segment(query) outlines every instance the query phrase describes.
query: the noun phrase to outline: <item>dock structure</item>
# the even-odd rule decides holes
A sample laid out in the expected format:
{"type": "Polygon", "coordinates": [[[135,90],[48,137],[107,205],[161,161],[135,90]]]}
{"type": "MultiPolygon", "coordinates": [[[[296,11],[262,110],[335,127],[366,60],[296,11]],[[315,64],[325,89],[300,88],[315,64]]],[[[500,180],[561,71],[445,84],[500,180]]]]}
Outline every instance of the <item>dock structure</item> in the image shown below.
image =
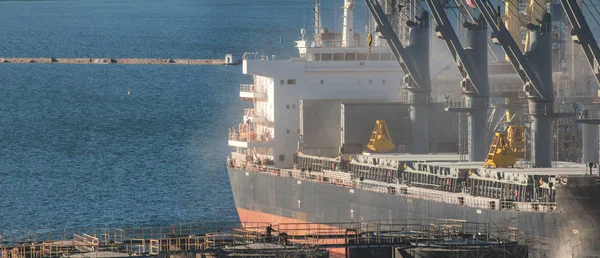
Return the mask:
{"type": "Polygon", "coordinates": [[[0,63],[5,64],[22,64],[26,63],[47,64],[120,64],[143,65],[217,65],[232,64],[230,63],[226,63],[226,59],[170,59],[148,58],[69,58],[59,58],[51,57],[47,58],[33,57],[0,57],[0,63]]]}
{"type": "Polygon", "coordinates": [[[489,252],[490,249],[511,250],[519,247],[517,229],[508,227],[496,227],[486,224],[452,220],[391,220],[387,221],[375,221],[340,223],[284,223],[272,225],[272,236],[268,232],[269,223],[191,223],[158,228],[99,229],[63,230],[59,231],[27,230],[20,231],[16,230],[0,232],[0,258],[71,257],[117,257],[169,255],[187,253],[193,253],[218,257],[241,256],[254,254],[275,253],[281,254],[286,252],[305,255],[295,256],[328,257],[327,250],[332,248],[345,249],[347,253],[358,252],[375,248],[387,253],[397,252],[404,253],[424,248],[440,251],[464,250],[489,252]]]}

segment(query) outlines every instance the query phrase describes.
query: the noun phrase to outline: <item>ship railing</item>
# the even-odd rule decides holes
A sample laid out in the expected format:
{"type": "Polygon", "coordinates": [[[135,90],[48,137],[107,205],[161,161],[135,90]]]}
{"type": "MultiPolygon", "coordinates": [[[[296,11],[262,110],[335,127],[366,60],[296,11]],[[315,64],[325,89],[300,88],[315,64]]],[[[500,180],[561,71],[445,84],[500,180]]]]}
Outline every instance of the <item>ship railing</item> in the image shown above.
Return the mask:
{"type": "Polygon", "coordinates": [[[264,134],[258,134],[258,133],[254,131],[249,131],[251,132],[244,132],[240,133],[236,132],[230,132],[228,136],[228,140],[235,141],[249,142],[258,143],[266,143],[271,141],[271,138],[264,134]]]}
{"type": "Polygon", "coordinates": [[[240,222],[235,221],[231,222],[211,222],[176,224],[165,227],[143,228],[88,228],[66,229],[24,229],[0,230],[1,240],[0,249],[2,257],[24,257],[26,256],[16,256],[12,254],[32,254],[28,257],[67,257],[71,254],[82,254],[104,250],[114,250],[118,252],[125,252],[123,258],[128,254],[145,255],[153,255],[165,251],[178,251],[203,249],[231,244],[232,229],[240,226],[240,222]],[[223,232],[215,234],[210,232],[223,232]]]}
{"type": "Polygon", "coordinates": [[[343,172],[339,172],[340,176],[332,176],[332,173],[302,171],[295,169],[281,169],[254,165],[245,167],[246,171],[270,174],[276,176],[288,177],[306,181],[310,181],[345,186],[351,188],[357,188],[366,191],[396,195],[415,199],[426,200],[450,204],[462,205],[479,209],[513,210],[517,211],[536,212],[553,212],[557,206],[556,202],[524,202],[502,201],[499,199],[495,199],[467,196],[460,196],[439,192],[432,192],[432,190],[418,189],[411,187],[401,187],[394,186],[378,185],[366,183],[359,183],[359,184],[345,176],[343,172]],[[394,191],[389,190],[394,187],[394,191]]]}
{"type": "Polygon", "coordinates": [[[479,104],[479,108],[487,108],[488,104],[485,102],[481,103],[468,100],[447,100],[445,104],[445,108],[453,109],[466,109],[477,108],[479,104]]]}
{"type": "Polygon", "coordinates": [[[584,109],[577,112],[577,119],[585,120],[588,119],[600,119],[600,111],[598,110],[597,110],[584,109]]]}
{"type": "Polygon", "coordinates": [[[264,87],[260,85],[250,84],[240,84],[240,92],[257,93],[267,92],[266,91],[264,87]]]}
{"type": "Polygon", "coordinates": [[[401,187],[397,194],[401,196],[413,198],[433,201],[445,203],[456,203],[456,197],[449,195],[445,193],[439,193],[418,189],[405,187],[401,187]]]}
{"type": "Polygon", "coordinates": [[[244,109],[244,116],[259,117],[264,117],[264,113],[260,112],[257,112],[256,109],[244,109]]]}
{"type": "Polygon", "coordinates": [[[510,210],[530,212],[554,212],[557,207],[557,202],[522,202],[504,201],[500,201],[500,208],[506,210],[510,210]]]}
{"type": "Polygon", "coordinates": [[[354,185],[354,182],[349,175],[346,176],[344,172],[332,173],[327,174],[323,172],[304,171],[296,169],[281,169],[264,166],[254,165],[249,165],[244,168],[247,171],[260,173],[264,173],[276,176],[287,177],[298,179],[306,181],[311,181],[315,182],[326,183],[351,187],[354,185]]]}
{"type": "Polygon", "coordinates": [[[254,222],[250,223],[228,222],[212,222],[179,224],[168,227],[115,229],[83,229],[71,235],[67,234],[68,230],[56,230],[48,232],[32,234],[28,231],[17,230],[7,234],[2,231],[3,239],[19,239],[0,247],[2,257],[24,257],[19,254],[30,254],[26,257],[67,257],[71,254],[81,254],[89,253],[91,249],[85,249],[81,244],[92,245],[99,250],[115,250],[129,256],[137,256],[154,255],[165,252],[182,252],[198,250],[213,250],[227,246],[239,246],[254,243],[275,243],[295,246],[342,245],[361,243],[370,245],[402,243],[406,240],[429,244],[438,244],[442,241],[450,241],[474,239],[492,244],[501,241],[516,241],[516,229],[504,226],[500,223],[496,226],[484,223],[468,222],[461,220],[391,220],[331,223],[282,223],[272,225],[276,232],[271,238],[265,233],[269,223],[254,222]],[[121,236],[118,240],[102,241],[103,237],[121,236]]]}

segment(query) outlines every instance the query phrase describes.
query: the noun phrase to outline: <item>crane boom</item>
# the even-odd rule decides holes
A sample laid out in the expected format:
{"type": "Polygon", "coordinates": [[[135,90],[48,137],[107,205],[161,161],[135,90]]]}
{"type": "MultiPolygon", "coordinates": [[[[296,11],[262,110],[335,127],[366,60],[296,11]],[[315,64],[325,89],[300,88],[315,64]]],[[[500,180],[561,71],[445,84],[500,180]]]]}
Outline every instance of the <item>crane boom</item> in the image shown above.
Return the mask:
{"type": "MultiPolygon", "coordinates": [[[[495,12],[493,7],[489,0],[474,0],[477,6],[492,31],[492,38],[494,42],[500,44],[523,83],[534,89],[538,96],[529,96],[550,102],[554,100],[553,92],[545,92],[539,79],[527,61],[525,56],[516,43],[504,24],[501,20],[500,14],[495,12]]],[[[529,95],[532,92],[528,92],[529,95]]]]}
{"type": "MultiPolygon", "coordinates": [[[[403,97],[407,97],[403,101],[410,106],[411,135],[410,146],[410,152],[417,154],[425,154],[429,153],[430,144],[429,131],[430,115],[429,117],[431,94],[430,61],[429,52],[429,13],[424,11],[415,21],[407,21],[405,25],[409,27],[409,41],[406,47],[403,46],[386,14],[377,0],[364,0],[377,25],[377,30],[387,42],[391,50],[405,75],[403,79],[403,86],[406,91],[403,97]]],[[[368,39],[372,38],[370,33],[368,39]]]]}
{"type": "MultiPolygon", "coordinates": [[[[454,30],[439,0],[426,0],[427,5],[428,5],[437,24],[436,31],[437,36],[444,40],[453,58],[462,77],[467,80],[478,95],[483,94],[480,90],[481,85],[477,75],[472,67],[471,63],[467,57],[455,31],[454,30]]],[[[463,88],[467,93],[472,92],[472,90],[463,88]]]]}
{"type": "Polygon", "coordinates": [[[600,67],[599,63],[600,53],[600,49],[587,23],[582,11],[576,1],[572,0],[560,0],[562,6],[573,28],[571,34],[574,42],[580,44],[585,54],[587,60],[594,74],[597,83],[600,85],[600,67]]]}
{"type": "Polygon", "coordinates": [[[422,79],[430,79],[428,78],[422,78],[420,72],[414,64],[412,58],[400,41],[381,6],[377,0],[364,0],[373,17],[378,26],[378,30],[387,42],[400,66],[405,75],[410,76],[413,85],[420,89],[426,87],[421,86],[422,79]]]}

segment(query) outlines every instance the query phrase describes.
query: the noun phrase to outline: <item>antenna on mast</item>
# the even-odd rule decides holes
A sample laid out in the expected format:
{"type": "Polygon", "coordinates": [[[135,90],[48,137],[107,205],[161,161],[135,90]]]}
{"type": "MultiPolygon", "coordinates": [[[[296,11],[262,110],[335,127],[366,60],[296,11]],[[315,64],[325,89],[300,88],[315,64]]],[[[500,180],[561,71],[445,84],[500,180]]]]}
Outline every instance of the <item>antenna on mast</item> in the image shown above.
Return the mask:
{"type": "Polygon", "coordinates": [[[313,34],[314,32],[313,40],[315,43],[317,47],[321,45],[321,39],[320,34],[321,36],[321,30],[322,26],[321,25],[320,4],[318,1],[314,1],[313,4],[313,34]]]}

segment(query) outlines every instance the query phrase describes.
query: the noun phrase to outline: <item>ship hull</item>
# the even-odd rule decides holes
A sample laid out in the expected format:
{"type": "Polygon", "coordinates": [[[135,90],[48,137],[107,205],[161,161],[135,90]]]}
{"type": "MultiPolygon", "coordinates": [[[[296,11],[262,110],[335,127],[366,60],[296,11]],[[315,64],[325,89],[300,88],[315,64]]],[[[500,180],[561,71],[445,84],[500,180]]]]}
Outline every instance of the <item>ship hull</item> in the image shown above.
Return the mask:
{"type": "Polygon", "coordinates": [[[595,208],[589,209],[591,203],[595,203],[591,207],[599,206],[596,186],[594,189],[580,188],[573,190],[564,189],[557,193],[557,198],[568,199],[570,209],[560,208],[553,212],[529,212],[504,210],[482,209],[466,206],[360,190],[337,185],[295,179],[267,174],[244,171],[240,169],[228,167],[228,172],[237,210],[241,220],[245,222],[263,222],[278,223],[301,222],[333,223],[355,221],[405,219],[458,219],[470,222],[489,223],[493,226],[504,227],[508,225],[519,229],[519,240],[530,247],[530,257],[600,257],[600,251],[596,245],[600,240],[598,226],[600,222],[600,212],[595,208]],[[587,193],[588,199],[581,201],[579,197],[587,193]]]}

